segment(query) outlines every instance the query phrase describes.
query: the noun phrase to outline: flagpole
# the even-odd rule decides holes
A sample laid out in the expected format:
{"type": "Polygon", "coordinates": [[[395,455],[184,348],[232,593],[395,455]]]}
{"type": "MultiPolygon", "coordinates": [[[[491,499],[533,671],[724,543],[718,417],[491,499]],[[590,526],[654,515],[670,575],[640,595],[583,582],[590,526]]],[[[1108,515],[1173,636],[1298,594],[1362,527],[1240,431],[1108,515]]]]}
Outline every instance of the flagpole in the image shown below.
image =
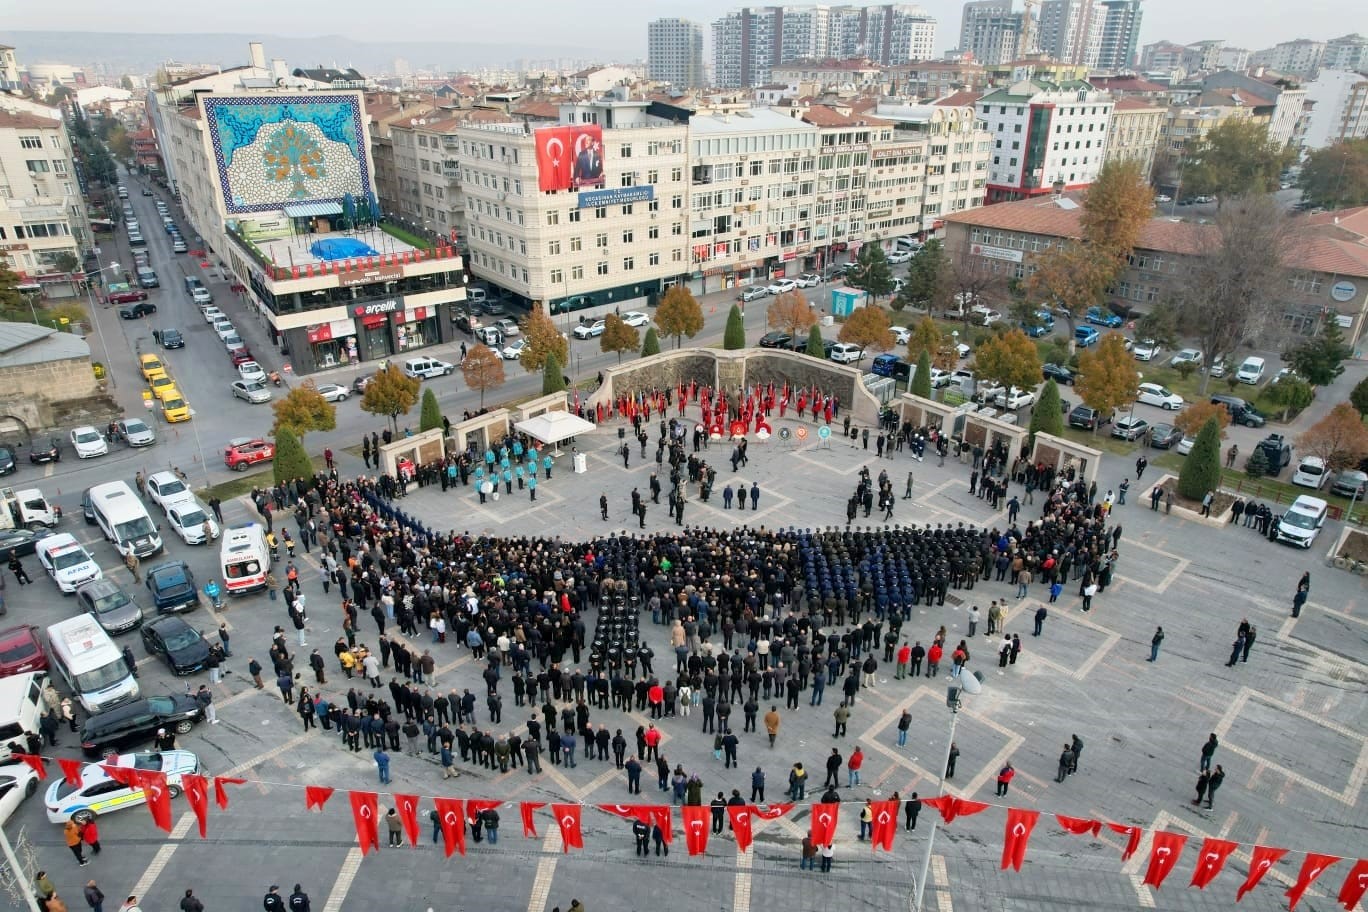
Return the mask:
{"type": "Polygon", "coordinates": [[[7,834],[0,828],[0,847],[11,871],[18,887],[24,894],[29,912],[42,912],[37,901],[35,889],[26,872],[19,863],[7,834]]]}
{"type": "MultiPolygon", "coordinates": [[[[925,885],[928,877],[934,842],[939,821],[934,816],[924,852],[920,876],[917,880],[913,905],[913,912],[922,912],[925,885]]],[[[951,718],[945,755],[940,768],[940,777],[938,787],[938,796],[945,795],[945,773],[948,768],[960,703],[957,698],[950,702],[951,718]]]]}

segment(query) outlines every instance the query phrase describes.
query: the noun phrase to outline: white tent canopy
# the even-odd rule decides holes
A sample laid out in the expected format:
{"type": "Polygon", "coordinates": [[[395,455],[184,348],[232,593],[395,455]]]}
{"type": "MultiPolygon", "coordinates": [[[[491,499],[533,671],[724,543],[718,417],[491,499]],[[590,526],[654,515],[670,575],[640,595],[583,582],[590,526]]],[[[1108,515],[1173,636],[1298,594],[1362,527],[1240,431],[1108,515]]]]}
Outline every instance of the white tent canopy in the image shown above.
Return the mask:
{"type": "Polygon", "coordinates": [[[597,426],[566,411],[550,411],[515,424],[515,429],[543,443],[553,446],[565,440],[594,430],[597,426]]]}

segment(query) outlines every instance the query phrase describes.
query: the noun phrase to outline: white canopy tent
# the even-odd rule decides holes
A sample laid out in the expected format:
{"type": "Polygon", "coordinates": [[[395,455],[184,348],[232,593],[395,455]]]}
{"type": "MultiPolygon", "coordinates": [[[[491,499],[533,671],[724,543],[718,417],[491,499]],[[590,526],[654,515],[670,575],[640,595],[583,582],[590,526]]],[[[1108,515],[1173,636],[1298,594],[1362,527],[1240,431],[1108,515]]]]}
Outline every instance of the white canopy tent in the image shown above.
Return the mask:
{"type": "MultiPolygon", "coordinates": [[[[543,443],[554,446],[565,440],[594,430],[597,426],[566,411],[552,411],[515,423],[515,429],[543,443]]],[[[553,455],[560,456],[560,451],[558,447],[553,455]]]]}

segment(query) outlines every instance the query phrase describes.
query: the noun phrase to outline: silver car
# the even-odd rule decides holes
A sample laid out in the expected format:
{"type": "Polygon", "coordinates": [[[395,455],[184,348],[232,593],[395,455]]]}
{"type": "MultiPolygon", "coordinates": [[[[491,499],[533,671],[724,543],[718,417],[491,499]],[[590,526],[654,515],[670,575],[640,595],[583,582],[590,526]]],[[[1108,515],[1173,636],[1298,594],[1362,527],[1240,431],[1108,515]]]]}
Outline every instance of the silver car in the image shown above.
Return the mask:
{"type": "Polygon", "coordinates": [[[237,397],[255,405],[271,401],[272,395],[265,385],[260,382],[250,382],[238,379],[231,384],[232,394],[237,397]]]}
{"type": "Polygon", "coordinates": [[[141,447],[153,445],[156,439],[153,431],[143,420],[136,418],[125,418],[116,422],[116,435],[131,447],[141,447]]]}
{"type": "Polygon", "coordinates": [[[143,619],[142,610],[135,600],[116,583],[107,577],[86,583],[78,588],[75,594],[76,600],[82,610],[92,615],[106,632],[115,634],[131,630],[139,625],[143,619]]]}

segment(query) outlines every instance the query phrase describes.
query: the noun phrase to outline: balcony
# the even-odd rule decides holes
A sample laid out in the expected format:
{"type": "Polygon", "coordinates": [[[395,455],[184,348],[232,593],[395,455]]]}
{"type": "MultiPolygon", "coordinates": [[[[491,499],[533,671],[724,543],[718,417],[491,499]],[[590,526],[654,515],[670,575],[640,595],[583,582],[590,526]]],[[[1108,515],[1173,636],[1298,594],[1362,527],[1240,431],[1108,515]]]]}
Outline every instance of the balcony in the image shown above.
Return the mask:
{"type": "Polygon", "coordinates": [[[452,245],[443,241],[430,241],[396,226],[382,224],[379,230],[374,228],[353,232],[334,232],[294,235],[276,238],[252,238],[243,234],[239,226],[227,226],[227,234],[275,281],[336,275],[345,284],[350,273],[360,275],[374,269],[387,269],[428,262],[451,261],[449,268],[460,268],[460,254],[452,245]],[[314,253],[317,242],[343,239],[358,243],[358,254],[341,258],[328,258],[314,253]]]}

